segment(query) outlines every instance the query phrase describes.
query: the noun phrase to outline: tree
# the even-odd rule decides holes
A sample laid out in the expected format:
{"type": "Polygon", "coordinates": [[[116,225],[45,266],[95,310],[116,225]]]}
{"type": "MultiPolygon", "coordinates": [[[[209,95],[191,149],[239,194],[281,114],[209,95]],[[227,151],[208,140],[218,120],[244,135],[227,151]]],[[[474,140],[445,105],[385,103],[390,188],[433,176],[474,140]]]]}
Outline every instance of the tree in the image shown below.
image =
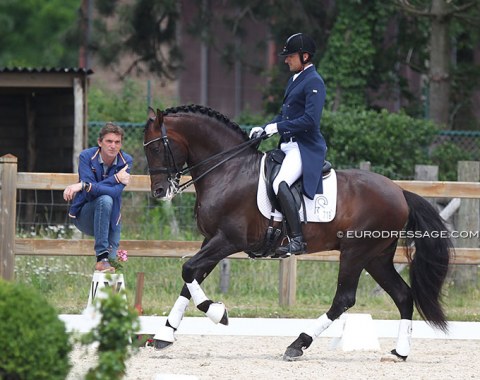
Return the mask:
{"type": "Polygon", "coordinates": [[[178,2],[174,0],[136,0],[132,2],[120,2],[116,0],[96,0],[95,4],[98,14],[93,23],[93,36],[90,47],[103,64],[116,69],[122,79],[134,70],[141,71],[145,70],[155,73],[160,77],[173,79],[176,71],[181,67],[181,53],[176,41],[176,28],[179,17],[178,2]],[[125,62],[126,58],[128,62],[126,69],[119,65],[125,62]]]}
{"type": "Polygon", "coordinates": [[[43,66],[58,67],[71,67],[76,66],[77,58],[77,49],[75,43],[65,43],[72,35],[76,21],[79,5],[79,0],[24,0],[20,1],[12,0],[1,0],[0,5],[0,66],[20,66],[39,67],[43,66]]]}
{"type": "Polygon", "coordinates": [[[478,36],[478,29],[480,25],[480,2],[476,0],[403,0],[396,0],[401,10],[415,17],[424,17],[429,20],[430,28],[428,49],[429,53],[428,66],[429,96],[429,108],[430,118],[437,123],[446,127],[452,126],[450,116],[452,111],[450,106],[453,72],[451,63],[452,51],[451,41],[467,31],[473,36],[478,36]],[[453,28],[456,21],[462,22],[463,27],[453,28]],[[453,31],[457,32],[452,35],[453,31]]]}
{"type": "Polygon", "coordinates": [[[379,32],[382,36],[385,32],[386,17],[381,17],[383,4],[380,8],[374,0],[365,5],[357,1],[343,0],[337,2],[339,12],[329,38],[325,52],[320,62],[320,70],[329,88],[328,97],[330,101],[330,108],[335,111],[341,106],[367,108],[367,94],[368,83],[371,73],[374,69],[375,48],[375,37],[379,32]]]}

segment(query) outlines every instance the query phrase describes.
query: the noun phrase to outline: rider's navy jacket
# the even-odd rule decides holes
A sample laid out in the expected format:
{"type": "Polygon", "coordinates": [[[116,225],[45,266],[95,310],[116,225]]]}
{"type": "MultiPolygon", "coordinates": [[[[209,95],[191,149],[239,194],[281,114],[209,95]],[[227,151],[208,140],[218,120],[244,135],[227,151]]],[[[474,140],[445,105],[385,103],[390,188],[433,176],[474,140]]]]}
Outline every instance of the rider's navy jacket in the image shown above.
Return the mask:
{"type": "Polygon", "coordinates": [[[291,137],[296,140],[301,154],[303,173],[303,186],[305,195],[311,199],[317,194],[323,193],[322,180],[322,170],[327,150],[326,143],[320,131],[320,124],[326,93],[324,82],[313,65],[303,71],[294,81],[291,76],[286,88],[281,111],[270,123],[277,123],[278,132],[281,136],[281,141],[289,141],[291,137]]]}
{"type": "Polygon", "coordinates": [[[119,225],[121,218],[121,214],[122,192],[125,187],[125,185],[119,181],[116,175],[124,166],[128,164],[127,172],[130,172],[133,161],[132,157],[121,150],[117,155],[116,164],[115,163],[109,168],[107,173],[104,173],[103,164],[99,161],[100,151],[100,147],[93,147],[83,150],[79,157],[79,169],[78,167],[79,180],[90,183],[91,187],[89,189],[78,192],[75,196],[69,211],[69,216],[75,218],[81,211],[84,204],[102,195],[110,195],[113,200],[113,204],[110,224],[112,228],[119,225]]]}

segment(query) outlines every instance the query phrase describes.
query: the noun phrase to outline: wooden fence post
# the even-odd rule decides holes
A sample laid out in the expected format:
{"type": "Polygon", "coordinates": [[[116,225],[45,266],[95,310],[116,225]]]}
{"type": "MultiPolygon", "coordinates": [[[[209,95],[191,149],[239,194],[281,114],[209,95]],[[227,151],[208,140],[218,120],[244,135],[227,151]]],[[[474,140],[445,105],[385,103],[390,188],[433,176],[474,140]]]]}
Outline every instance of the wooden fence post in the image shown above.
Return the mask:
{"type": "Polygon", "coordinates": [[[359,163],[359,169],[369,171],[371,171],[371,162],[367,161],[363,161],[359,163]]]}
{"type": "Polygon", "coordinates": [[[227,294],[229,289],[230,281],[230,274],[231,264],[230,259],[227,258],[220,261],[219,265],[220,269],[220,292],[223,294],[227,294]]]}
{"type": "MultiPolygon", "coordinates": [[[[467,233],[474,232],[478,233],[480,230],[480,221],[479,219],[480,203],[478,199],[467,199],[462,199],[458,213],[457,229],[459,233],[467,233]]],[[[467,288],[473,284],[474,285],[477,278],[478,267],[475,265],[463,265],[454,267],[452,275],[456,286],[460,287],[467,288]]],[[[466,161],[458,161],[458,181],[462,181],[479,182],[480,178],[480,162],[466,161]]],[[[474,236],[467,238],[458,237],[455,245],[464,248],[479,248],[479,236],[474,236]]]]}
{"type": "Polygon", "coordinates": [[[281,306],[291,306],[295,305],[296,301],[296,287],[297,259],[294,255],[290,257],[280,260],[279,277],[279,302],[281,306]]]}
{"type": "Polygon", "coordinates": [[[6,280],[14,280],[15,243],[16,213],[17,174],[17,157],[8,154],[0,157],[0,277],[6,280]]]}

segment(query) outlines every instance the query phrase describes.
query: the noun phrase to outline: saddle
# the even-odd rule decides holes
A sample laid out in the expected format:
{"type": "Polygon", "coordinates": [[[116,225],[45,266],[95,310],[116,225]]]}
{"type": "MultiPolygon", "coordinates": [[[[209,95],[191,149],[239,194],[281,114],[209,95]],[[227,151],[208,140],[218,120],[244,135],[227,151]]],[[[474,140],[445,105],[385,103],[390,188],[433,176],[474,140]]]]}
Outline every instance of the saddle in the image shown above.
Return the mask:
{"type": "MultiPolygon", "coordinates": [[[[278,201],[273,189],[273,182],[279,172],[282,163],[285,157],[285,153],[279,149],[275,149],[266,153],[264,172],[265,170],[266,191],[272,207],[272,214],[275,209],[281,211],[278,201]]],[[[279,244],[285,235],[285,226],[283,222],[281,229],[273,226],[273,217],[272,215],[263,242],[255,249],[250,250],[245,252],[252,258],[267,257],[275,257],[275,249],[279,244]]],[[[303,204],[304,217],[304,221],[307,221],[306,208],[304,203],[302,177],[301,177],[290,187],[294,198],[295,205],[299,211],[303,204]]],[[[322,169],[322,173],[324,177],[331,173],[332,165],[327,160],[322,169]]]]}
{"type": "MultiPolygon", "coordinates": [[[[265,174],[267,193],[269,199],[273,207],[278,210],[281,211],[276,195],[273,189],[273,183],[280,170],[282,164],[286,154],[280,149],[275,149],[266,153],[265,166],[265,174]]],[[[302,176],[290,187],[294,197],[297,208],[300,209],[303,199],[303,191],[302,176]]],[[[322,170],[322,175],[325,176],[329,174],[332,168],[331,162],[325,161],[322,170]]]]}

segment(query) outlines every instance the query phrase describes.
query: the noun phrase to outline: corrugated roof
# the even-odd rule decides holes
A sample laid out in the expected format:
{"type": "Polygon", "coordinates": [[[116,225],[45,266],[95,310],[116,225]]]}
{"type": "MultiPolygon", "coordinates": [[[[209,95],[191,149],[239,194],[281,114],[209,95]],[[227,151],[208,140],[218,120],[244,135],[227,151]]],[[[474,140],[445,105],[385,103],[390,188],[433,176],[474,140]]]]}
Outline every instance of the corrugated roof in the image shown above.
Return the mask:
{"type": "Polygon", "coordinates": [[[71,73],[84,74],[89,75],[93,73],[93,70],[89,69],[81,68],[40,68],[18,67],[0,67],[0,73],[71,73]]]}

